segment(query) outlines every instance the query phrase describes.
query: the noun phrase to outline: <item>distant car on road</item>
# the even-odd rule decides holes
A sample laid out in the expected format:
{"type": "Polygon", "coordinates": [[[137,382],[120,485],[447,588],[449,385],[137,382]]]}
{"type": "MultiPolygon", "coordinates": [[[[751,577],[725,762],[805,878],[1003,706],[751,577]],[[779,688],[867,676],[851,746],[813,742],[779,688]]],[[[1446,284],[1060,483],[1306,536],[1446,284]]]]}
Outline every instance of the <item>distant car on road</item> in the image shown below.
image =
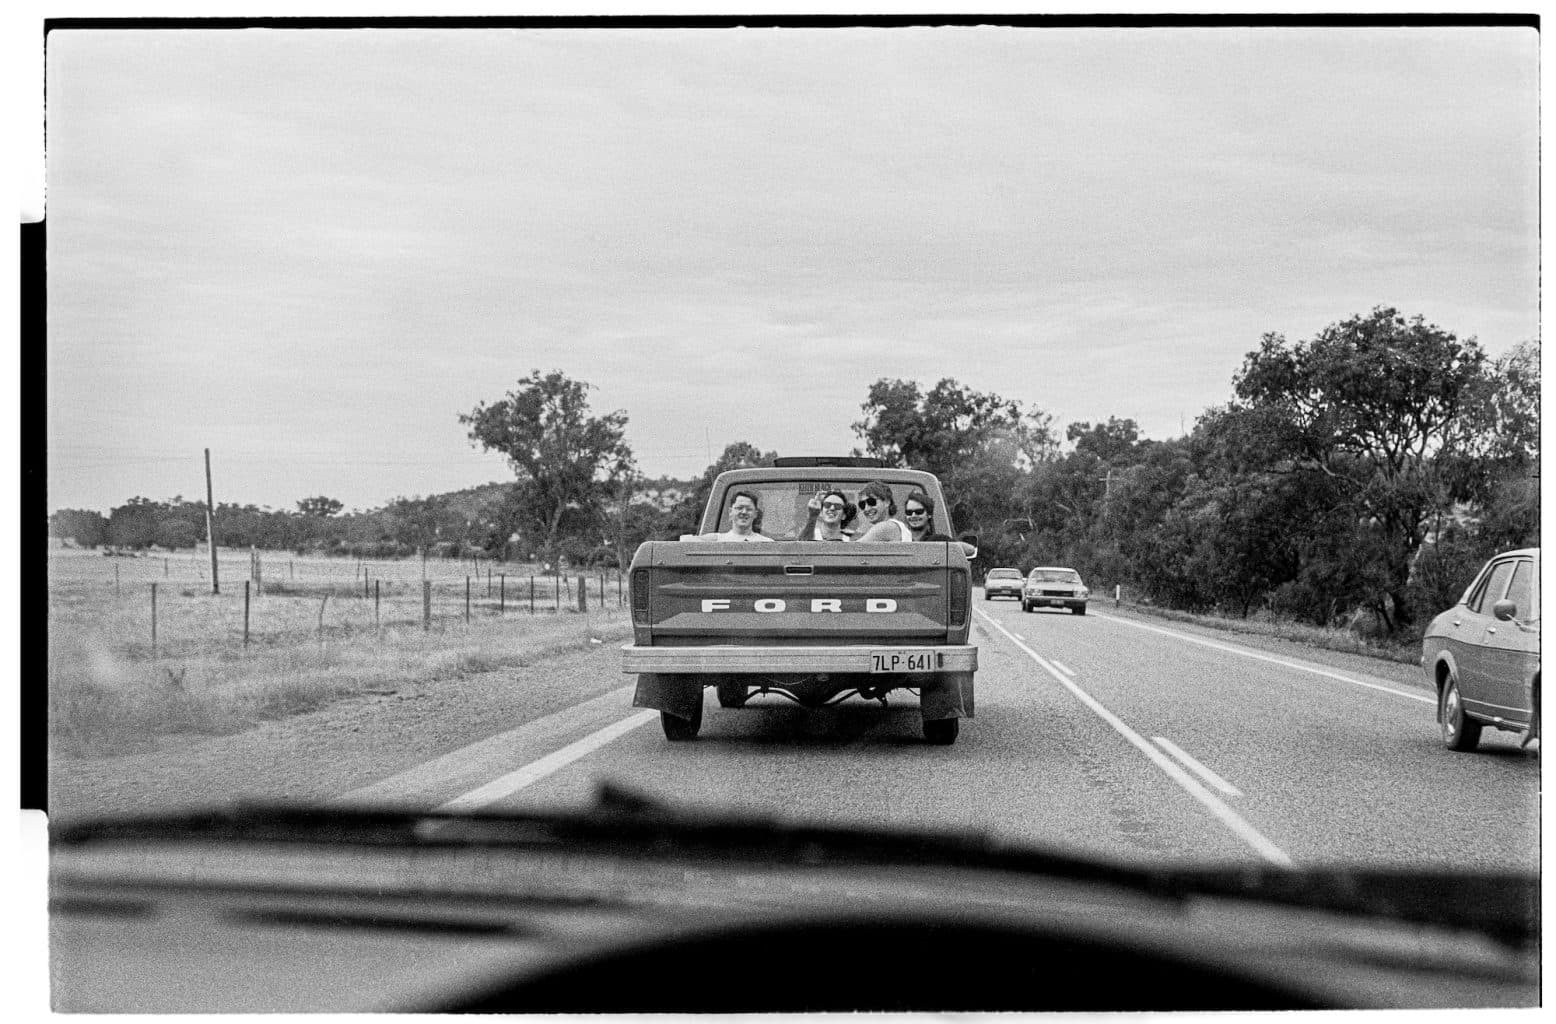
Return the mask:
{"type": "Polygon", "coordinates": [[[1421,665],[1437,696],[1437,715],[1444,744],[1454,751],[1474,750],[1485,726],[1524,734],[1524,745],[1538,737],[1540,697],[1540,613],[1539,548],[1505,552],[1490,559],[1467,589],[1458,604],[1434,618],[1424,634],[1421,665]]]}
{"type": "Polygon", "coordinates": [[[1038,567],[1031,570],[1020,595],[1024,612],[1030,612],[1039,607],[1057,607],[1068,608],[1073,614],[1085,615],[1089,595],[1089,590],[1076,570],[1068,567],[1038,567]]]}
{"type": "Polygon", "coordinates": [[[1020,599],[1022,591],[1022,576],[1019,569],[1004,567],[990,569],[984,578],[984,596],[986,601],[998,596],[1020,599]]]}

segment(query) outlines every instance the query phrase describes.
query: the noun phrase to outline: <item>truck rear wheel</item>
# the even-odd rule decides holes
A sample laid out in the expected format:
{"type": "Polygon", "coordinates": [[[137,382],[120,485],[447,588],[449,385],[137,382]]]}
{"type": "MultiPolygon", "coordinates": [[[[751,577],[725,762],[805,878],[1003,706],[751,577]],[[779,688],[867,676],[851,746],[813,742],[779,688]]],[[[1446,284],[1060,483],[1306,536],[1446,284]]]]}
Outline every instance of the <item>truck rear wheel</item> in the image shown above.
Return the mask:
{"type": "Polygon", "coordinates": [[[663,731],[669,741],[689,741],[697,738],[702,722],[702,703],[698,701],[694,714],[690,720],[665,711],[660,712],[663,731]]]}
{"type": "Polygon", "coordinates": [[[958,735],[959,729],[959,719],[955,718],[928,720],[923,721],[923,733],[927,742],[934,745],[950,745],[954,743],[958,735]]]}
{"type": "Polygon", "coordinates": [[[717,700],[722,708],[742,708],[748,699],[748,688],[743,676],[733,675],[719,677],[716,683],[717,700]]]}

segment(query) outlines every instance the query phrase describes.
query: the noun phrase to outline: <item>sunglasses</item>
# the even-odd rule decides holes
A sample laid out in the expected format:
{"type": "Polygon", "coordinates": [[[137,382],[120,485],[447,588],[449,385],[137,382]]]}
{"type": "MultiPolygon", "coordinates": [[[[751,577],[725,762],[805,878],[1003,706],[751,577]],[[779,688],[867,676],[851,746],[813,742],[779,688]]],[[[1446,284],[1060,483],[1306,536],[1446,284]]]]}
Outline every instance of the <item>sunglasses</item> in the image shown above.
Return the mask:
{"type": "Polygon", "coordinates": [[[732,506],[732,512],[738,514],[744,513],[747,514],[754,514],[757,510],[751,506],[737,506],[732,506]]]}
{"type": "Polygon", "coordinates": [[[908,516],[914,516],[927,515],[927,510],[920,508],[909,508],[904,510],[904,514],[908,516]]]}
{"type": "Polygon", "coordinates": [[[875,508],[879,503],[878,499],[871,497],[865,497],[858,502],[859,508],[875,508]]]}
{"type": "Polygon", "coordinates": [[[844,509],[844,504],[837,502],[822,502],[821,509],[829,511],[840,511],[844,509]]]}

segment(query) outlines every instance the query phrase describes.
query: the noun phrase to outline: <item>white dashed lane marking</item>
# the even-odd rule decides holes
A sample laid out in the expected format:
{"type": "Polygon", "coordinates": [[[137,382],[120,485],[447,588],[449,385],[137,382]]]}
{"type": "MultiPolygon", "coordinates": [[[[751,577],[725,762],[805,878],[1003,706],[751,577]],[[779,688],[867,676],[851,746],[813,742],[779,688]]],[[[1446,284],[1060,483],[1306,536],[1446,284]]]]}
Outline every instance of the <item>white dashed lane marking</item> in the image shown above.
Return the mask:
{"type": "Polygon", "coordinates": [[[1067,689],[1084,705],[1110,726],[1235,834],[1269,862],[1286,867],[1294,866],[1292,859],[1226,803],[1164,752],[1139,734],[1048,661],[1033,651],[993,618],[979,610],[978,615],[1011,641],[1045,671],[1067,689]]]}

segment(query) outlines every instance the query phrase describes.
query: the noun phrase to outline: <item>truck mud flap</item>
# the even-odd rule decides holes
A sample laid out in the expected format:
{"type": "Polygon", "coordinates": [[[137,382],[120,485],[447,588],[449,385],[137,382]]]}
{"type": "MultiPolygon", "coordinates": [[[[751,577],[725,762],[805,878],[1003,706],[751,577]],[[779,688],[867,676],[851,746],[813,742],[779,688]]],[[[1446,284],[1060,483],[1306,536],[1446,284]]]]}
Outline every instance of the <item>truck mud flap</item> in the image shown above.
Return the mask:
{"type": "Polygon", "coordinates": [[[633,706],[649,708],[690,720],[694,717],[703,699],[703,677],[695,675],[662,673],[640,673],[633,700],[633,706]]]}
{"type": "Polygon", "coordinates": [[[919,685],[922,720],[929,721],[951,718],[974,717],[974,672],[957,672],[925,677],[919,685]]]}

